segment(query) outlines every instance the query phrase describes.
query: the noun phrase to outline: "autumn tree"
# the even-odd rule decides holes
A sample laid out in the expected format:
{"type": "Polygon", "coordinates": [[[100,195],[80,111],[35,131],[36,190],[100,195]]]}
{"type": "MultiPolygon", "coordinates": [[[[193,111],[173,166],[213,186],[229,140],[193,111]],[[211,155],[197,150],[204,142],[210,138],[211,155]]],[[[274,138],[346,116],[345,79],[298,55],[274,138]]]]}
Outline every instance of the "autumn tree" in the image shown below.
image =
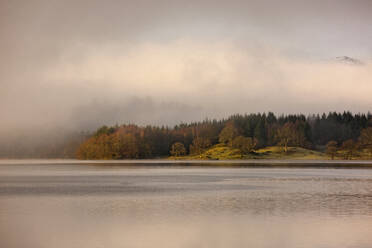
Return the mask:
{"type": "Polygon", "coordinates": [[[341,147],[344,153],[344,158],[347,159],[352,159],[354,153],[356,149],[356,145],[354,141],[351,139],[350,139],[343,142],[341,147]]]}
{"type": "Polygon", "coordinates": [[[170,153],[171,155],[176,157],[181,156],[186,154],[186,150],[184,144],[180,142],[177,142],[173,144],[171,148],[170,153]]]}
{"type": "Polygon", "coordinates": [[[200,138],[198,137],[194,139],[192,144],[190,146],[189,151],[190,149],[190,154],[195,154],[199,155],[207,148],[211,146],[211,144],[210,140],[205,138],[200,138]]]}
{"type": "Polygon", "coordinates": [[[293,139],[293,132],[294,128],[293,127],[293,123],[289,122],[286,122],[282,127],[278,128],[277,133],[277,138],[279,142],[278,143],[283,146],[284,152],[287,152],[288,150],[288,146],[293,139]]]}
{"type": "Polygon", "coordinates": [[[257,140],[250,137],[236,136],[238,137],[235,137],[232,143],[232,147],[240,150],[242,153],[247,154],[253,151],[257,144],[257,140]]]}
{"type": "Polygon", "coordinates": [[[219,142],[225,144],[229,145],[231,146],[233,139],[239,135],[239,130],[235,127],[234,123],[230,122],[226,124],[226,125],[222,130],[219,135],[219,142]]]}
{"type": "Polygon", "coordinates": [[[335,141],[329,141],[326,146],[326,154],[330,156],[332,160],[333,160],[337,152],[337,142],[335,141]]]}
{"type": "Polygon", "coordinates": [[[362,148],[366,148],[369,152],[370,157],[372,154],[372,127],[369,127],[362,130],[359,138],[359,142],[362,148]]]}

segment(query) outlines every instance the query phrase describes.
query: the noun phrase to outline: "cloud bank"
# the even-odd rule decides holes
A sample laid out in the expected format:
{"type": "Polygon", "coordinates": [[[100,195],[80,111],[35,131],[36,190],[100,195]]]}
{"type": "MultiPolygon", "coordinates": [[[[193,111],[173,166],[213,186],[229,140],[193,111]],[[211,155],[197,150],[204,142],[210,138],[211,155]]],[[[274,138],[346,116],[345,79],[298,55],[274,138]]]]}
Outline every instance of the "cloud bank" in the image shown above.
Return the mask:
{"type": "Polygon", "coordinates": [[[372,39],[370,11],[372,7],[370,1],[289,1],[211,1],[85,1],[1,1],[1,35],[0,48],[4,58],[0,63],[0,113],[2,117],[0,132],[4,135],[11,130],[64,128],[74,130],[90,130],[104,124],[127,123],[169,125],[208,118],[222,118],[234,113],[264,112],[271,111],[278,113],[312,113],[349,110],[356,112],[366,112],[371,109],[372,101],[369,95],[372,90],[372,39]],[[333,58],[345,55],[360,58],[365,64],[357,66],[340,63],[333,58]]]}

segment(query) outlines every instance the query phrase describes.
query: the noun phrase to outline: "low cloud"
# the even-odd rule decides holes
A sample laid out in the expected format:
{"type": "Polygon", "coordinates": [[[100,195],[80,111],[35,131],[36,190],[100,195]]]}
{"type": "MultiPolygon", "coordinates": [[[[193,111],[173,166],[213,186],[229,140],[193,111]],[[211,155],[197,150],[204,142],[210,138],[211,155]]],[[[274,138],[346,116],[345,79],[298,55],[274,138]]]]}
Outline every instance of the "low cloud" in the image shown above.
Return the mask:
{"type": "Polygon", "coordinates": [[[32,74],[36,84],[16,84],[9,87],[8,96],[2,99],[2,114],[9,117],[2,124],[12,126],[27,122],[31,125],[42,125],[51,126],[55,124],[82,129],[95,128],[101,124],[128,123],[172,125],[185,121],[199,120],[205,118],[221,118],[234,113],[273,111],[277,113],[306,113],[351,110],[357,112],[367,112],[372,104],[369,92],[372,92],[372,64],[367,61],[361,66],[348,65],[331,58],[327,60],[308,60],[287,56],[280,51],[269,47],[247,46],[240,42],[226,40],[219,42],[199,42],[188,40],[176,40],[165,44],[147,43],[139,44],[130,48],[113,43],[98,47],[84,46],[71,46],[59,60],[45,67],[40,72],[32,74]],[[69,59],[77,53],[81,55],[78,59],[69,59]],[[25,90],[20,90],[20,86],[26,86],[25,90]]]}

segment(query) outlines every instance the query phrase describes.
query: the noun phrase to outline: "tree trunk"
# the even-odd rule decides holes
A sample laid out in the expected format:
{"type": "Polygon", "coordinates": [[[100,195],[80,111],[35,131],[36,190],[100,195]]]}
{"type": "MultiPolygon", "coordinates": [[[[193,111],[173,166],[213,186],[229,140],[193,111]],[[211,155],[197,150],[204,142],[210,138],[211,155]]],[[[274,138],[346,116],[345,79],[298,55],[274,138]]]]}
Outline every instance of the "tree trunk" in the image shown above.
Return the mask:
{"type": "Polygon", "coordinates": [[[287,143],[286,141],[285,143],[284,146],[285,144],[284,149],[284,150],[286,154],[288,150],[287,143]]]}

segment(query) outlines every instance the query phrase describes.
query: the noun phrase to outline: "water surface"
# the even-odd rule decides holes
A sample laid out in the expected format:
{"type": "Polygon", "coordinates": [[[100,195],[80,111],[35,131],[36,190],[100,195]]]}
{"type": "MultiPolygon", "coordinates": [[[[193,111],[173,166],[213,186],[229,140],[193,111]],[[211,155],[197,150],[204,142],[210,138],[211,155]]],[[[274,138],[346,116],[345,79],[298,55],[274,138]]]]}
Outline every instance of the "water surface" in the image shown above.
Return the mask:
{"type": "Polygon", "coordinates": [[[177,163],[164,163],[149,161],[143,164],[92,163],[71,161],[4,161],[0,162],[0,247],[80,247],[165,247],[240,247],[337,248],[341,247],[372,248],[372,170],[367,168],[330,168],[322,166],[301,168],[269,167],[246,167],[242,164],[230,167],[214,164],[204,167],[197,164],[177,163]]]}

